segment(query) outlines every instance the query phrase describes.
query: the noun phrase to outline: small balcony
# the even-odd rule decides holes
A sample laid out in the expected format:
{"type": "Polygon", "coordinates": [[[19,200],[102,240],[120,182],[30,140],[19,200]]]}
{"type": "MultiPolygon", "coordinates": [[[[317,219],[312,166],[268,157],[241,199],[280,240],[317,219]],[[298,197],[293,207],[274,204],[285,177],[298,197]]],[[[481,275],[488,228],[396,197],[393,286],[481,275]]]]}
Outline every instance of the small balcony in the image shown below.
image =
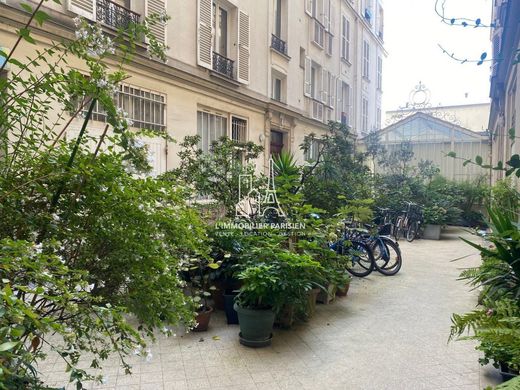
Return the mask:
{"type": "Polygon", "coordinates": [[[110,0],[97,0],[96,4],[96,13],[97,21],[115,29],[125,29],[132,23],[140,23],[140,15],[110,0]]]}
{"type": "Polygon", "coordinates": [[[213,51],[212,67],[214,71],[228,78],[233,79],[233,75],[234,61],[223,56],[213,51]]]}
{"type": "Polygon", "coordinates": [[[273,34],[272,35],[271,44],[271,48],[284,55],[287,55],[287,46],[286,42],[277,36],[273,34]]]}

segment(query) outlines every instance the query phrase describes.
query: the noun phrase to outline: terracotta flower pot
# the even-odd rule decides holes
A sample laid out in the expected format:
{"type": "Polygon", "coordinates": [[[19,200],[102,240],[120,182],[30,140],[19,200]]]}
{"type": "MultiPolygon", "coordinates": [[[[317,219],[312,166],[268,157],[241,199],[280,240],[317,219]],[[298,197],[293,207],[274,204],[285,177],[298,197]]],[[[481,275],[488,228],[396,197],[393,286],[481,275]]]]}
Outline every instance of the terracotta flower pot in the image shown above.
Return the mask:
{"type": "Polygon", "coordinates": [[[336,285],[332,283],[329,283],[327,287],[327,291],[320,290],[320,293],[318,294],[317,301],[318,302],[325,304],[330,304],[335,299],[336,289],[336,285]]]}
{"type": "Polygon", "coordinates": [[[276,324],[282,328],[286,329],[291,327],[294,322],[294,315],[295,309],[293,304],[285,304],[282,308],[275,321],[276,324]]]}
{"type": "Polygon", "coordinates": [[[209,324],[211,316],[212,311],[213,313],[213,308],[209,306],[202,311],[201,312],[200,311],[196,317],[197,326],[192,330],[197,332],[200,331],[207,331],[209,324]]]}
{"type": "Polygon", "coordinates": [[[346,285],[340,288],[338,287],[336,291],[336,296],[340,297],[344,297],[347,296],[348,291],[350,286],[350,283],[347,283],[346,285]]]}

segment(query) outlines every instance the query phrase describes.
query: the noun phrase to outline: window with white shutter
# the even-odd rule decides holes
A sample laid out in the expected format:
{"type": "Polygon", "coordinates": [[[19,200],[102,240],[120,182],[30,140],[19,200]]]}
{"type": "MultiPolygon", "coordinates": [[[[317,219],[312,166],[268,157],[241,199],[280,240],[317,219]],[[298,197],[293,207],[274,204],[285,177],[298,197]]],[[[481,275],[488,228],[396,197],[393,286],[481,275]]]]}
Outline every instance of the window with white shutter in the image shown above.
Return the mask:
{"type": "Polygon", "coordinates": [[[322,73],[321,71],[322,78],[321,89],[321,93],[320,100],[324,103],[328,103],[328,97],[329,77],[329,72],[326,70],[322,68],[322,73]]]}
{"type": "MultiPolygon", "coordinates": [[[[149,16],[153,14],[166,14],[166,0],[146,0],[146,16],[149,16]]],[[[150,27],[151,32],[158,42],[166,44],[166,23],[159,21],[152,25],[150,27]]]]}
{"type": "Polygon", "coordinates": [[[237,80],[242,83],[249,84],[250,76],[250,20],[249,15],[239,9],[238,28],[238,47],[237,60],[238,64],[237,69],[237,80]]]}
{"type": "Polygon", "coordinates": [[[341,58],[348,62],[350,61],[350,23],[346,16],[342,16],[341,35],[341,58]]]}
{"type": "Polygon", "coordinates": [[[212,63],[213,47],[212,49],[213,34],[212,29],[213,23],[212,0],[198,0],[198,6],[197,15],[198,19],[197,50],[197,64],[206,68],[212,69],[212,63]]]}
{"type": "Polygon", "coordinates": [[[308,15],[312,16],[313,9],[313,5],[315,0],[304,0],[305,6],[305,11],[308,15]]]}
{"type": "Polygon", "coordinates": [[[363,42],[363,69],[362,76],[368,80],[370,77],[370,48],[369,44],[365,39],[363,42]]]}
{"type": "Polygon", "coordinates": [[[311,80],[312,68],[312,61],[309,57],[305,57],[304,81],[304,95],[310,97],[311,97],[312,91],[312,84],[311,80]]]}
{"type": "Polygon", "coordinates": [[[96,20],[96,11],[95,0],[67,0],[67,9],[72,12],[78,15],[94,21],[96,20]]]}

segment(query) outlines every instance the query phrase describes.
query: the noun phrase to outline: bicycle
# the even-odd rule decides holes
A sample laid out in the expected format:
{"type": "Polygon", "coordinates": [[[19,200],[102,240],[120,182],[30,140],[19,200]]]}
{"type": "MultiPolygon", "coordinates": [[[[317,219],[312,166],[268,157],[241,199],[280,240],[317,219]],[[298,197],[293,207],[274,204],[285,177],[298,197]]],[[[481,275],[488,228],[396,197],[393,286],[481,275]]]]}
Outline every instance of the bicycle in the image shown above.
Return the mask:
{"type": "Polygon", "coordinates": [[[384,275],[389,276],[397,274],[401,268],[402,264],[402,256],[399,244],[390,237],[384,234],[380,226],[377,228],[375,233],[372,225],[366,224],[365,223],[364,228],[354,227],[349,228],[354,232],[351,236],[369,246],[372,252],[374,259],[374,268],[384,275]]]}
{"type": "Polygon", "coordinates": [[[392,234],[395,238],[397,242],[400,237],[405,237],[408,242],[412,242],[418,235],[419,230],[422,219],[420,211],[415,203],[410,202],[406,202],[408,208],[402,212],[402,214],[397,217],[392,234]]]}
{"type": "Polygon", "coordinates": [[[329,243],[329,248],[342,256],[348,256],[351,263],[347,270],[351,274],[358,277],[365,277],[372,273],[375,268],[375,260],[371,248],[364,242],[356,239],[353,233],[348,227],[347,222],[345,224],[341,238],[336,241],[329,243]]]}

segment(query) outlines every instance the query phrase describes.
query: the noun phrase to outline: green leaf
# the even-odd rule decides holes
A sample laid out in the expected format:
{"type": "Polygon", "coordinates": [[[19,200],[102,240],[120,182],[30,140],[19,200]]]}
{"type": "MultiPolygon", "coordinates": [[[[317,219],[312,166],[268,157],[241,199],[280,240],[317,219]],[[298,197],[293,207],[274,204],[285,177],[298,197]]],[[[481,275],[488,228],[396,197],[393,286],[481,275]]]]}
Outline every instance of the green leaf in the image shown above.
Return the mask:
{"type": "Polygon", "coordinates": [[[21,3],[20,5],[23,9],[29,13],[33,14],[33,8],[29,5],[25,3],[21,3]]]}
{"type": "Polygon", "coordinates": [[[7,351],[13,349],[17,344],[18,346],[19,342],[9,341],[11,342],[7,342],[0,344],[0,352],[2,352],[7,351]]]}
{"type": "Polygon", "coordinates": [[[482,165],[483,161],[483,158],[482,157],[477,155],[475,158],[475,161],[477,165],[482,165]]]}
{"type": "Polygon", "coordinates": [[[34,14],[34,18],[39,25],[41,26],[46,21],[50,18],[48,14],[40,10],[39,10],[34,14]]]}
{"type": "Polygon", "coordinates": [[[208,267],[212,269],[217,269],[219,268],[219,264],[215,263],[210,263],[209,262],[208,267]]]}
{"type": "Polygon", "coordinates": [[[447,155],[448,157],[452,157],[453,158],[457,157],[456,152],[452,151],[450,151],[447,155]]]}
{"type": "Polygon", "coordinates": [[[18,31],[18,35],[20,35],[23,39],[32,44],[34,44],[36,43],[34,39],[30,36],[30,30],[27,28],[23,28],[18,31]]]}

